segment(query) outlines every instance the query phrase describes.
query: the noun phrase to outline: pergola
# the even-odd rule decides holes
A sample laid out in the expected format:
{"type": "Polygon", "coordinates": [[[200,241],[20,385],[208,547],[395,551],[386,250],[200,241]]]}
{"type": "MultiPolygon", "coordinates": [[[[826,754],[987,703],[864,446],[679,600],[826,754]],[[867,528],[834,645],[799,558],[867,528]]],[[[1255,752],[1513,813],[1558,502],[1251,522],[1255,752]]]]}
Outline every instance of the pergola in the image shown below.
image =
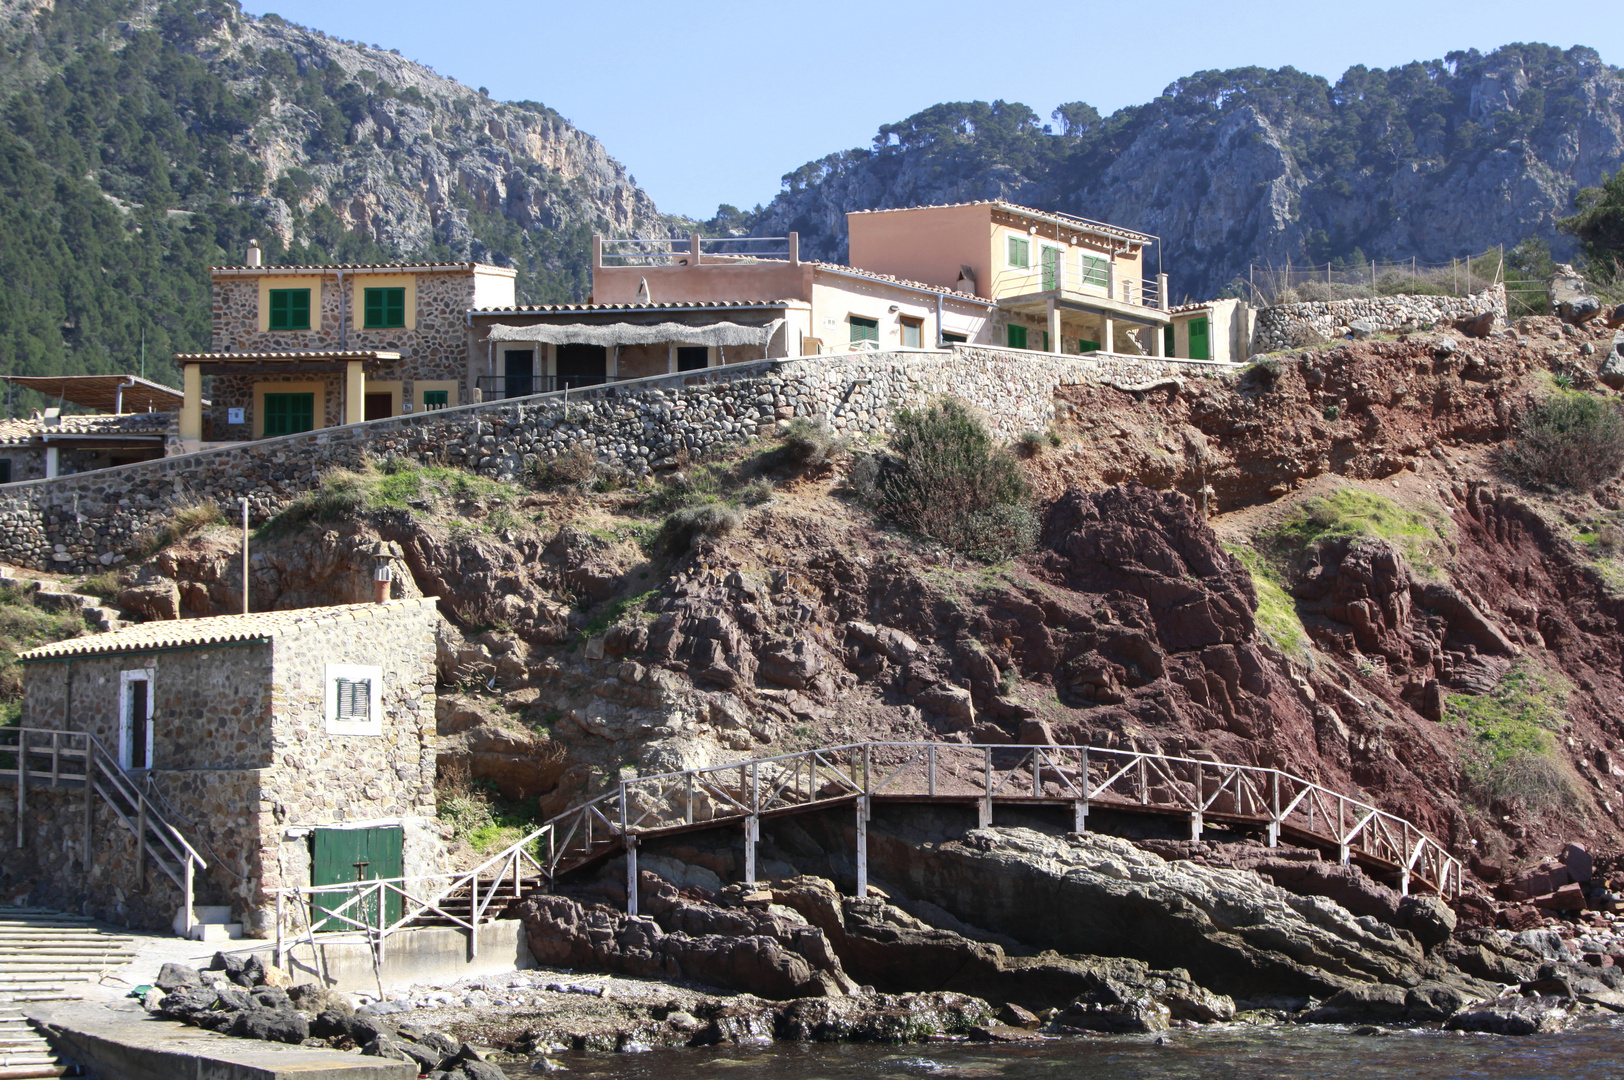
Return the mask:
{"type": "Polygon", "coordinates": [[[32,389],[47,397],[104,413],[119,414],[130,412],[167,412],[181,409],[185,396],[176,389],[132,375],[108,374],[103,375],[45,376],[6,376],[12,384],[32,389]]]}

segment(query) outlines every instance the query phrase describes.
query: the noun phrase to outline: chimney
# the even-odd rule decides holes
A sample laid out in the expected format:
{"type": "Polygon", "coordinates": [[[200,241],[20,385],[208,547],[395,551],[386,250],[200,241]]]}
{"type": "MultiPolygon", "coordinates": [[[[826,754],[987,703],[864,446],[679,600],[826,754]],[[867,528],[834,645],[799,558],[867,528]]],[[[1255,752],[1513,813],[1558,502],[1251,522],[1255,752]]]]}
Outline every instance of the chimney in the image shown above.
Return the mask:
{"type": "Polygon", "coordinates": [[[639,281],[636,300],[637,303],[644,304],[651,302],[651,295],[646,277],[642,277],[639,281]]]}
{"type": "Polygon", "coordinates": [[[248,244],[246,260],[247,267],[258,267],[262,265],[262,257],[260,248],[257,239],[251,239],[248,244]]]}

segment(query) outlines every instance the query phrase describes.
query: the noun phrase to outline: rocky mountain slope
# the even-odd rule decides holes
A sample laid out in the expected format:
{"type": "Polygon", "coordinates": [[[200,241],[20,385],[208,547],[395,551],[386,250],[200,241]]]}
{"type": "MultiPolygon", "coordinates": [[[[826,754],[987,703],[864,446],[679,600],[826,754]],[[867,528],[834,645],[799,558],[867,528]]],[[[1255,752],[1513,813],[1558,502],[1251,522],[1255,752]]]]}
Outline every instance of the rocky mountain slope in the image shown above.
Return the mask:
{"type": "Polygon", "coordinates": [[[0,0],[0,227],[11,240],[0,255],[0,312],[9,330],[0,344],[0,370],[28,373],[130,369],[144,337],[155,375],[168,373],[167,355],[208,345],[208,264],[241,261],[248,237],[259,238],[271,261],[384,261],[404,258],[475,259],[519,267],[519,296],[526,301],[582,299],[589,290],[590,234],[646,231],[666,225],[651,201],[599,142],[538,102],[501,103],[383,48],[339,40],[268,15],[255,19],[225,0],[186,5],[160,0],[80,0],[55,4],[0,0]]]}
{"type": "Polygon", "coordinates": [[[1572,243],[1554,230],[1578,187],[1593,185],[1624,162],[1624,79],[1593,50],[1516,43],[1483,55],[1474,50],[1383,71],[1354,66],[1334,84],[1289,68],[1200,72],[1172,83],[1156,100],[1103,117],[1083,102],[1060,105],[1050,126],[1020,103],[945,103],[881,129],[872,146],[833,154],[785,175],[785,189],[749,224],[761,236],[799,230],[804,250],[820,258],[841,259],[845,248],[846,211],[994,198],[1120,223],[1159,235],[1177,297],[1205,298],[1246,277],[1248,263],[1283,265],[1370,258],[1444,262],[1537,235],[1566,254],[1572,243]]]}

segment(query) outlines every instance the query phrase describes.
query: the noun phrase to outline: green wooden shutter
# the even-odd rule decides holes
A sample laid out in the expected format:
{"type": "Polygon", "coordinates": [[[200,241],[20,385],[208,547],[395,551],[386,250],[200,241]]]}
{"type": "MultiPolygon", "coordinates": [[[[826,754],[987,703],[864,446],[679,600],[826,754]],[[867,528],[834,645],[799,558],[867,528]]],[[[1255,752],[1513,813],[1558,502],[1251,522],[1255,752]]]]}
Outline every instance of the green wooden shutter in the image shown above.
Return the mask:
{"type": "Polygon", "coordinates": [[[425,411],[442,409],[448,407],[449,401],[449,392],[445,390],[432,390],[423,392],[423,402],[425,411]]]}
{"type": "Polygon", "coordinates": [[[405,289],[401,287],[388,288],[368,288],[364,290],[364,328],[399,328],[405,326],[405,289]]]}
{"type": "Polygon", "coordinates": [[[1027,327],[1011,324],[1007,328],[1007,343],[1010,348],[1025,349],[1027,345],[1027,327]]]}
{"type": "Polygon", "coordinates": [[[314,393],[273,394],[268,392],[262,398],[264,414],[263,433],[266,438],[314,430],[314,393]]]}
{"type": "Polygon", "coordinates": [[[269,308],[268,325],[271,330],[288,329],[289,290],[269,290],[269,308]]]}
{"type": "Polygon", "coordinates": [[[1050,246],[1044,246],[1041,251],[1042,289],[1047,290],[1053,290],[1060,287],[1060,276],[1061,254],[1060,249],[1050,246]]]}
{"type": "Polygon", "coordinates": [[[310,328],[310,289],[274,289],[269,291],[268,302],[269,311],[268,324],[270,330],[301,330],[310,328]]]}
{"type": "Polygon", "coordinates": [[[1170,323],[1163,329],[1164,343],[1164,350],[1163,355],[1166,357],[1174,357],[1176,349],[1176,336],[1174,326],[1170,323]]]}
{"type": "Polygon", "coordinates": [[[863,341],[871,341],[878,342],[879,338],[878,329],[878,320],[851,316],[849,320],[850,324],[850,339],[853,344],[863,341]]]}

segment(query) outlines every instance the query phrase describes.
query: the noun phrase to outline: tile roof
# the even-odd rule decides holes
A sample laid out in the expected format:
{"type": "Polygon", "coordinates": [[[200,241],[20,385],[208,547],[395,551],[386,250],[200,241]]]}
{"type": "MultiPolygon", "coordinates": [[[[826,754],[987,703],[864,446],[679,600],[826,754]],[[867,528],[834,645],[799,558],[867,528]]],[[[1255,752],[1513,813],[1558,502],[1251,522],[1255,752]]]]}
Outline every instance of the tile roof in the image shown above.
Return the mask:
{"type": "Polygon", "coordinates": [[[970,294],[957,292],[949,288],[929,284],[861,268],[838,264],[814,261],[807,262],[815,268],[833,271],[842,274],[905,287],[910,289],[942,294],[949,298],[956,298],[985,305],[992,305],[993,301],[970,294]]]}
{"type": "Polygon", "coordinates": [[[980,200],[966,202],[907,207],[880,208],[850,212],[856,214],[897,213],[925,209],[944,209],[977,206],[986,206],[1004,210],[1020,216],[1036,218],[1084,231],[1099,230],[1142,242],[1150,242],[1160,239],[1154,235],[1108,223],[1057,212],[1039,210],[1002,200],[980,200]]]}
{"type": "Polygon", "coordinates": [[[589,303],[540,305],[521,305],[509,307],[473,309],[472,315],[487,315],[525,313],[537,313],[652,312],[677,309],[702,309],[707,310],[746,309],[804,303],[796,300],[779,299],[775,300],[686,301],[598,304],[589,303]]]}
{"type": "Polygon", "coordinates": [[[210,273],[272,274],[288,272],[343,271],[443,272],[484,270],[517,275],[515,269],[473,262],[452,263],[350,264],[295,264],[276,266],[263,265],[259,266],[233,265],[210,266],[210,273]]]}
{"type": "Polygon", "coordinates": [[[130,374],[105,374],[69,376],[6,376],[10,382],[36,390],[48,398],[57,398],[110,414],[120,406],[129,411],[170,410],[181,408],[184,398],[183,391],[130,374]]]}
{"type": "Polygon", "coordinates": [[[229,352],[223,353],[190,353],[174,354],[173,358],[177,363],[251,362],[317,360],[397,360],[402,356],[396,351],[360,350],[309,350],[302,351],[229,352]]]}
{"type": "Polygon", "coordinates": [[[70,657],[136,652],[264,640],[306,629],[360,619],[384,607],[395,609],[415,609],[436,603],[434,597],[390,601],[387,605],[357,604],[141,623],[114,631],[63,640],[23,652],[17,659],[22,662],[52,660],[70,657]]]}
{"type": "Polygon", "coordinates": [[[173,414],[168,412],[130,413],[119,415],[62,415],[58,424],[47,426],[43,418],[33,417],[0,421],[0,444],[10,445],[22,442],[29,442],[48,434],[52,436],[97,435],[105,436],[128,435],[161,435],[167,432],[173,419],[173,414]]]}

